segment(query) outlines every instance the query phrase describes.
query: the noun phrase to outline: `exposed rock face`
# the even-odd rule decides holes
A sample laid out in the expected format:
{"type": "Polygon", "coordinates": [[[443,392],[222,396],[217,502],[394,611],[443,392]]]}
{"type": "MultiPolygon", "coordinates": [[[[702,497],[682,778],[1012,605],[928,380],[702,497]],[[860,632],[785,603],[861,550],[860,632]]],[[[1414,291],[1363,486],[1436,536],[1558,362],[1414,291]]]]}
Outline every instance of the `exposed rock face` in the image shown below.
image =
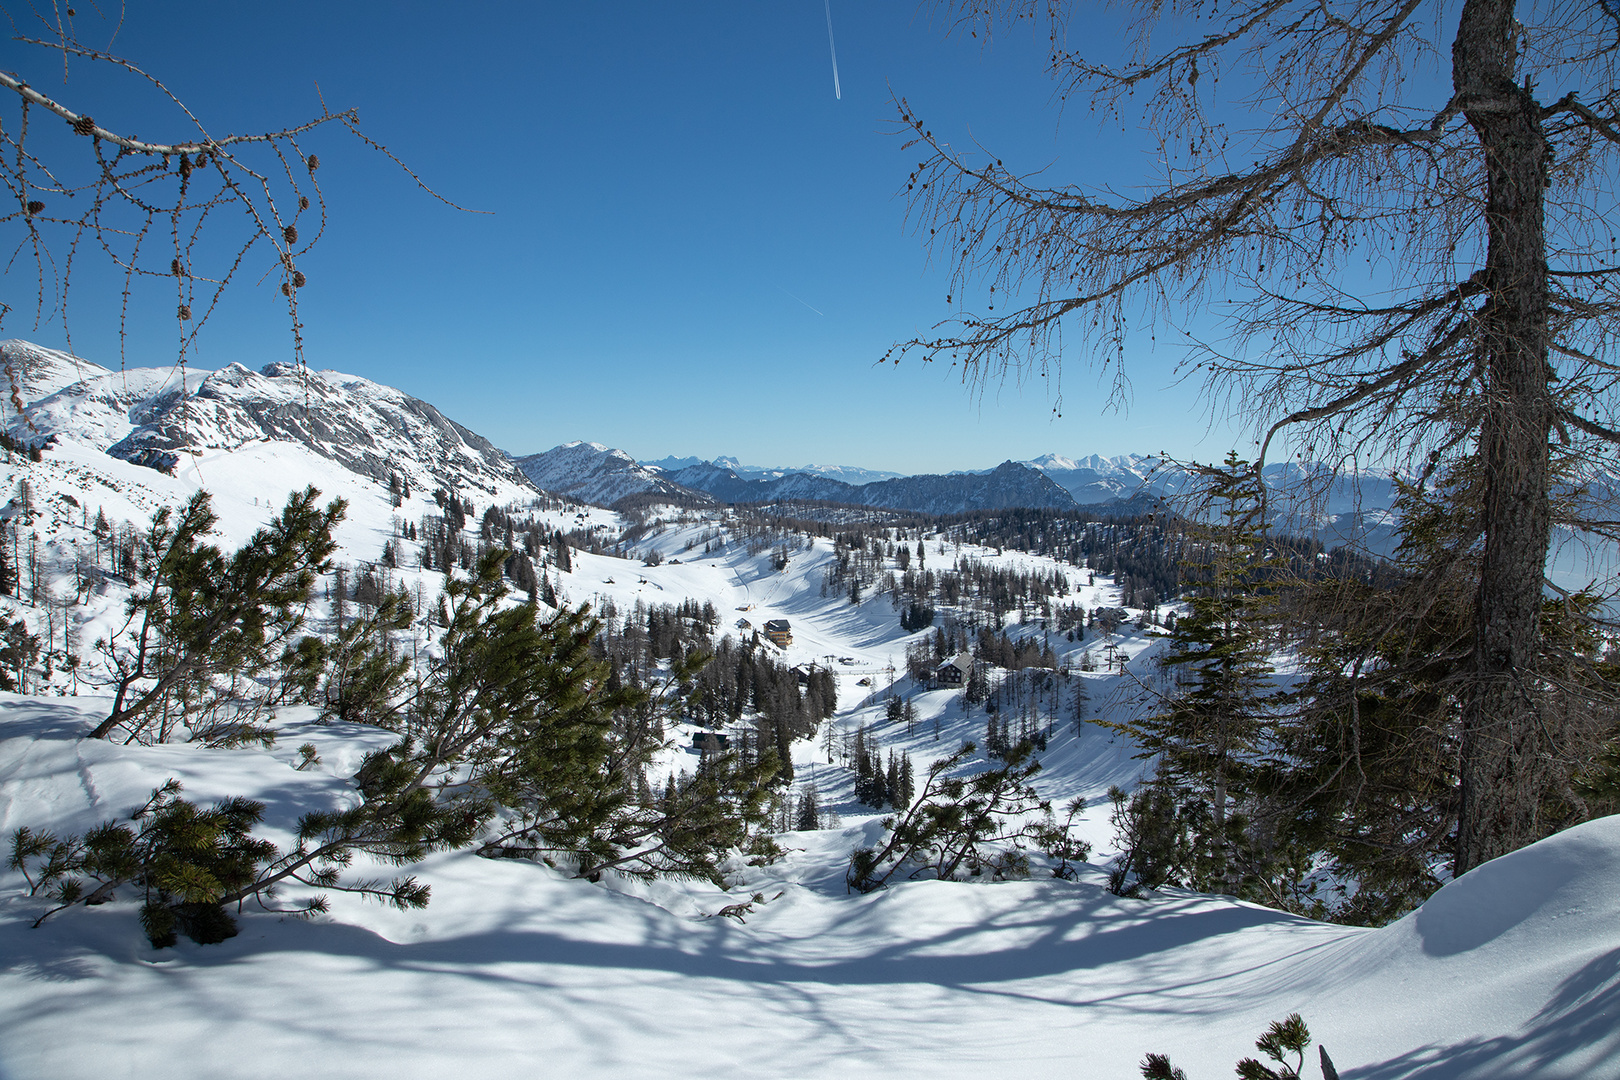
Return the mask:
{"type": "Polygon", "coordinates": [[[14,392],[25,407],[75,382],[108,373],[108,369],[67,353],[41,347],[25,341],[13,339],[0,342],[0,394],[10,400],[14,392]]]}
{"type": "Polygon", "coordinates": [[[355,473],[386,483],[394,473],[415,489],[475,489],[503,500],[534,489],[510,460],[487,440],[451,420],[429,404],[388,386],[332,371],[308,371],[279,362],[256,372],[236,363],[211,373],[170,369],[148,368],[115,373],[89,364],[90,373],[35,401],[11,426],[14,432],[33,430],[39,436],[74,439],[125,460],[164,471],[173,471],[182,455],[236,449],[254,442],[295,442],[355,473]]]}
{"type": "Polygon", "coordinates": [[[546,452],[515,458],[514,463],[530,481],[543,490],[570,496],[595,505],[608,506],[628,496],[649,493],[689,496],[695,493],[674,482],[659,469],[641,465],[625,452],[595,442],[575,441],[560,445],[546,452]]]}

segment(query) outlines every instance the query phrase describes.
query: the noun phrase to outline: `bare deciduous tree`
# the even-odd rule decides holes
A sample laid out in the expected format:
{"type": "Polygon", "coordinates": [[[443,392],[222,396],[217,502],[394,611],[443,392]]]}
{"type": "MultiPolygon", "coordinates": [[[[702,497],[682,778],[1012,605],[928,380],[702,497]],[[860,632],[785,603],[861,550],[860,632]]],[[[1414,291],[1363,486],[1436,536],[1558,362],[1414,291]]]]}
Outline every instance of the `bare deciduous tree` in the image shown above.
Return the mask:
{"type": "MultiPolygon", "coordinates": [[[[319,113],[303,122],[265,133],[217,135],[160,80],[128,60],[81,40],[81,25],[107,30],[114,40],[125,16],[121,5],[110,10],[87,3],[82,13],[62,0],[1,6],[19,55],[37,61],[35,74],[0,69],[0,85],[13,107],[0,116],[0,223],[10,247],[4,269],[9,285],[27,277],[26,300],[0,300],[0,326],[14,312],[30,319],[33,328],[59,319],[72,344],[67,308],[76,264],[86,258],[107,258],[123,273],[122,339],[141,282],[172,290],[181,363],[228,286],[247,272],[278,275],[298,361],[302,362],[303,338],[297,303],[307,280],[299,262],[324,235],[328,210],[317,177],[321,159],[305,146],[306,139],[333,125],[389,158],[435,198],[439,197],[384,147],[361,132],[356,110],[330,111],[321,100],[319,113]],[[93,118],[91,105],[40,89],[48,75],[71,91],[70,71],[84,63],[109,67],[132,79],[131,93],[152,92],[172,107],[177,131],[161,139],[145,139],[108,129],[93,118]],[[262,266],[249,260],[263,252],[262,266]]],[[[18,398],[17,373],[8,370],[13,398],[18,398]]]]}
{"type": "Polygon", "coordinates": [[[1612,539],[1617,530],[1604,485],[1590,482],[1614,460],[1617,364],[1607,356],[1620,303],[1613,185],[1620,119],[1614,58],[1620,53],[1620,13],[1607,3],[1401,0],[1175,0],[1128,9],[1120,56],[1104,64],[1067,48],[1076,25],[1069,0],[947,0],[950,24],[983,37],[1023,23],[1045,37],[1062,99],[1141,124],[1158,138],[1162,168],[1131,195],[1019,173],[982,148],[961,152],[899,100],[900,121],[921,158],[907,185],[914,222],[954,272],[951,301],[964,305],[932,335],[898,344],[889,356],[953,359],[972,379],[1056,373],[1065,350],[1083,349],[1123,381],[1128,323],[1162,328],[1218,299],[1230,310],[1228,336],[1190,343],[1184,374],[1209,378],[1215,400],[1255,423],[1260,462],[1281,435],[1305,455],[1343,466],[1363,461],[1405,463],[1425,478],[1472,471],[1480,548],[1468,687],[1463,691],[1460,814],[1453,869],[1458,873],[1540,837],[1535,786],[1544,762],[1566,752],[1543,716],[1536,664],[1546,562],[1555,515],[1612,539]],[[988,283],[990,310],[967,311],[962,293],[988,283]]]}

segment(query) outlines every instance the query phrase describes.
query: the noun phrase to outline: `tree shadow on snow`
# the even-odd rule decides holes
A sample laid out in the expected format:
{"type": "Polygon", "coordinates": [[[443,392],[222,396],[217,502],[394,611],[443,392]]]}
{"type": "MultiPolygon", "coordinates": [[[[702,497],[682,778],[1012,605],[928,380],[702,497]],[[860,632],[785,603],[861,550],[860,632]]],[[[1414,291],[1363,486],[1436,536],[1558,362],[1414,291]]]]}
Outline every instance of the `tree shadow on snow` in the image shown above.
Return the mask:
{"type": "MultiPolygon", "coordinates": [[[[1242,1002],[1275,968],[1279,979],[1289,960],[1342,939],[1311,932],[1318,925],[1252,906],[1177,899],[1129,900],[1046,897],[984,921],[953,925],[932,936],[875,946],[859,955],[826,960],[794,958],[799,939],[783,939],[719,920],[700,922],[649,917],[641,942],[581,941],[533,927],[502,927],[441,940],[398,943],[362,928],[338,924],[310,924],[295,931],[243,936],[224,945],[189,952],[185,962],[201,967],[235,964],[277,952],[308,952],[360,959],[384,969],[431,972],[479,981],[527,983],[544,976],[516,965],[559,965],[599,972],[618,970],[730,981],[758,987],[931,985],[973,993],[1006,994],[1059,1005],[1113,1006],[1131,1012],[1218,1013],[1242,1002]],[[1254,928],[1290,922],[1307,932],[1292,947],[1189,969],[1182,949],[1254,928]],[[1129,964],[1133,978],[1088,979],[1102,968],[1129,964]],[[1005,933],[1013,945],[982,948],[972,938],[1005,933]],[[1097,909],[1120,904],[1142,904],[1141,918],[1097,909]],[[1032,985],[1022,981],[1071,976],[1056,984],[1032,985]],[[1174,1004],[1153,997],[1169,993],[1174,1004]]],[[[881,915],[877,903],[854,904],[846,920],[881,915]]],[[[882,925],[858,932],[875,939],[882,935],[882,925]]]]}
{"type": "Polygon", "coordinates": [[[1488,1038],[1478,1037],[1451,1045],[1420,1048],[1376,1064],[1343,1071],[1344,1080],[1495,1080],[1502,1077],[1599,1078],[1620,1076],[1620,948],[1595,959],[1564,980],[1550,1001],[1517,1034],[1488,1038]]]}

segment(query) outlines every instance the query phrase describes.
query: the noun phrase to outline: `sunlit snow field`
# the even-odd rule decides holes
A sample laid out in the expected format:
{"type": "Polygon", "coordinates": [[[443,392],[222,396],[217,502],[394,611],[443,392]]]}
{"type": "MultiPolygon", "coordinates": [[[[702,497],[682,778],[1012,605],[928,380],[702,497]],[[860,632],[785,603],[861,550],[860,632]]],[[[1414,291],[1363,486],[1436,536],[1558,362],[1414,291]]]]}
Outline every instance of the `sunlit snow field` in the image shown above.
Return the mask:
{"type": "MultiPolygon", "coordinates": [[[[428,908],[404,913],[335,893],[330,914],[306,920],[248,907],[235,939],[154,951],[140,932],[134,899],[64,911],[32,930],[44,908],[15,871],[0,872],[0,1079],[307,1077],[1134,1077],[1146,1051],[1167,1052],[1192,1080],[1228,1076],[1269,1022],[1299,1011],[1346,1078],[1620,1077],[1620,818],[1592,822],[1471,872],[1397,924],[1374,930],[1324,925],[1243,903],[1173,891],[1125,900],[1104,890],[1111,840],[1105,791],[1141,775],[1130,745],[1104,727],[1059,720],[1036,783],[1045,797],[1091,801],[1079,829],[1096,847],[1076,882],[1052,879],[1038,859],[1027,881],[900,881],[872,895],[850,895],[843,882],[850,850],[877,840],[882,818],[854,802],[849,770],[828,761],[823,734],[794,744],[797,779],[840,816],[836,827],[781,836],[787,856],[771,866],[732,865],[729,890],[687,882],[579,881],[539,864],[444,853],[411,869],[433,890],[428,908]],[[745,923],[716,913],[760,894],[745,923]]],[[[910,733],[885,724],[881,744],[925,765],[984,733],[983,712],[964,716],[958,692],[917,688],[904,679],[906,641],[889,596],[823,596],[827,540],[794,550],[784,572],[737,541],[702,550],[724,521],[676,514],[636,546],[663,564],[576,553],[571,571],[550,574],[566,601],[619,609],[692,598],[716,607],[722,631],[786,617],[795,631],[784,661],[830,665],[840,680],[834,739],[882,719],[888,691],[911,695],[918,715],[910,733]]],[[[243,795],[266,803],[264,836],[284,845],[299,813],[344,803],[360,758],[392,737],[360,726],[317,725],[309,708],[280,709],[273,750],[124,746],[82,739],[109,706],[87,682],[75,697],[0,695],[0,835],[24,826],[70,834],[127,813],[169,776],[195,801],[243,795]],[[315,744],[321,764],[298,772],[300,744],[315,744]]],[[[97,511],[139,524],[200,486],[214,492],[222,545],[241,544],[291,490],[310,483],[351,503],[339,536],[345,561],[373,560],[398,524],[436,510],[422,490],[395,509],[384,488],[292,443],[220,445],[186,459],[173,477],[106,457],[101,444],[123,429],[94,423],[97,440],[64,439],[39,463],[5,463],[0,483],[33,486],[46,552],[66,551],[97,511]]],[[[1126,673],[1086,672],[1090,719],[1125,720],[1154,676],[1157,631],[1126,627],[1109,643],[1129,659],[1126,673]]],[[[1049,559],[929,541],[930,565],[969,558],[1057,568],[1049,559]]],[[[113,590],[75,613],[84,642],[113,629],[122,598],[113,590]]],[[[1069,566],[1073,601],[1089,608],[1120,602],[1113,582],[1069,566]]],[[[608,510],[548,510],[552,528],[619,530],[608,510]]],[[[662,768],[693,768],[689,728],[673,729],[662,768]]],[[[443,574],[400,568],[395,583],[434,598],[443,574]]],[[[1053,633],[1051,643],[1071,666],[1099,640],[1070,643],[1053,633]]],[[[480,506],[522,496],[516,489],[477,495],[480,506]]]]}
{"type": "MultiPolygon", "coordinates": [[[[847,814],[841,828],[783,836],[789,857],[767,868],[739,867],[733,891],[676,883],[605,889],[528,862],[436,855],[417,869],[434,891],[428,909],[403,913],[337,895],[330,915],[311,922],[248,909],[236,939],[153,951],[140,932],[133,902],[66,911],[30,930],[41,904],[24,898],[18,874],[0,881],[0,1075],[7,1077],[255,1077],[282,1070],[310,1076],[888,1076],[1131,1077],[1145,1050],[1167,1051],[1192,1077],[1225,1075],[1269,1021],[1299,1010],[1346,1077],[1617,1076],[1620,1061],[1620,819],[1595,821],[1472,872],[1400,922],[1377,931],[1329,926],[1226,900],[1172,893],[1134,900],[1110,896],[1097,869],[1072,882],[1048,879],[997,883],[905,882],[870,896],[846,895],[841,876],[849,848],[875,836],[874,820],[847,814]],[[707,916],[756,892],[768,898],[745,922],[707,916]]],[[[194,799],[245,793],[268,803],[266,835],[279,840],[300,810],[344,798],[344,776],[376,734],[302,724],[289,711],[286,745],[316,741],[324,765],[300,774],[290,752],[123,747],[80,741],[102,703],[9,697],[0,700],[0,829],[30,823],[77,830],[140,802],[154,783],[176,775],[194,799]]]]}

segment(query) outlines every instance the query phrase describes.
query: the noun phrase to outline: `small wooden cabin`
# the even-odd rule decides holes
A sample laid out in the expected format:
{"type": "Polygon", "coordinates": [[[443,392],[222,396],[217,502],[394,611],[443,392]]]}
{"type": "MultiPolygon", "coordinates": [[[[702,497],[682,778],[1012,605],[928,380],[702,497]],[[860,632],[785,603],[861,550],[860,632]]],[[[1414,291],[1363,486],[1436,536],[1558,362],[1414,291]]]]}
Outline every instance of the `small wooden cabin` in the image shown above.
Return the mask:
{"type": "Polygon", "coordinates": [[[935,682],[941,686],[962,686],[972,672],[973,657],[965,651],[942,662],[935,670],[935,682]]]}

